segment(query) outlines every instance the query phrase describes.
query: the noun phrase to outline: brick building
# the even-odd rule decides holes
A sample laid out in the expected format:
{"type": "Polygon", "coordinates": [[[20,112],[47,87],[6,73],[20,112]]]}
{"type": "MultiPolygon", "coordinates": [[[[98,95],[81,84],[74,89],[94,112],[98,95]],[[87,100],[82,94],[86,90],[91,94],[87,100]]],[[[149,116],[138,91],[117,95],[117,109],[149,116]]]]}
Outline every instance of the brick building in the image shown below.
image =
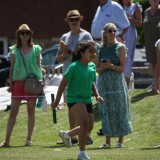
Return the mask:
{"type": "Polygon", "coordinates": [[[45,48],[54,43],[58,42],[61,35],[69,30],[68,26],[64,20],[67,14],[68,10],[74,9],[78,9],[83,16],[84,16],[84,20],[82,22],[81,27],[85,29],[90,32],[91,24],[93,18],[97,8],[99,4],[99,0],[31,0],[33,1],[28,0],[24,1],[18,0],[0,0],[0,23],[1,21],[0,30],[0,55],[8,53],[8,46],[13,44],[15,41],[15,32],[22,23],[27,23],[34,32],[33,38],[35,43],[39,43],[44,48],[45,48]]]}

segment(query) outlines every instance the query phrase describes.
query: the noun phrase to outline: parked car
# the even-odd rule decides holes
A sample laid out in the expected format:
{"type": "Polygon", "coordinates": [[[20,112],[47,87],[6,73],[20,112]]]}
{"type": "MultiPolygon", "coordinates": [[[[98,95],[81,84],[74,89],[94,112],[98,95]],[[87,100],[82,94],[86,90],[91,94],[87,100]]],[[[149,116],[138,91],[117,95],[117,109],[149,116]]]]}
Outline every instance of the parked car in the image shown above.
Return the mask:
{"type": "Polygon", "coordinates": [[[59,85],[60,82],[62,78],[62,70],[63,64],[57,64],[56,58],[58,49],[58,44],[55,45],[43,51],[42,52],[41,54],[43,59],[42,60],[42,69],[43,67],[46,71],[46,73],[44,75],[44,84],[47,85],[57,85],[55,86],[59,85]]]}

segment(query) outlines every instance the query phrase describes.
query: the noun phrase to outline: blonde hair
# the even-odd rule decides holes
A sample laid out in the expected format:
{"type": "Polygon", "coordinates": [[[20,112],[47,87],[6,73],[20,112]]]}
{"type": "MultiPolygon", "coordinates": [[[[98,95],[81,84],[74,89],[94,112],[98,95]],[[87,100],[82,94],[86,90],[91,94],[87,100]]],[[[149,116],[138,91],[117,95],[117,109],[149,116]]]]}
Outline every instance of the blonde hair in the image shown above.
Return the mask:
{"type": "Polygon", "coordinates": [[[116,25],[112,23],[107,23],[104,27],[102,32],[103,40],[103,44],[107,43],[107,38],[105,34],[105,33],[108,29],[112,27],[116,29],[117,29],[116,25]]]}

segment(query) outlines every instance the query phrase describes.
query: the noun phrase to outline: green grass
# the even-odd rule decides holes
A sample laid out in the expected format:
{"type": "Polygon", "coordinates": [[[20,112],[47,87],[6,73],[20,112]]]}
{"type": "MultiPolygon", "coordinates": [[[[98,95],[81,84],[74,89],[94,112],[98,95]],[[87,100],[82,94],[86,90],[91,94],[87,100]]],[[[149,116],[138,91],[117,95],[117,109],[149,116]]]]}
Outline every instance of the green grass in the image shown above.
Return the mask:
{"type": "MultiPolygon", "coordinates": [[[[160,149],[153,149],[154,145],[160,144],[160,96],[152,93],[146,93],[145,90],[136,90],[129,93],[130,97],[131,107],[130,105],[133,128],[133,133],[125,136],[125,143],[126,148],[120,149],[115,148],[117,138],[112,139],[112,149],[106,150],[99,150],[98,147],[104,143],[105,139],[103,136],[97,136],[96,134],[97,130],[101,127],[101,124],[98,113],[98,108],[96,103],[94,109],[95,119],[94,128],[92,132],[94,144],[86,147],[87,152],[92,160],[160,160],[160,149]]],[[[78,148],[77,144],[71,148],[67,148],[56,144],[56,142],[60,140],[58,133],[59,130],[65,130],[69,128],[68,121],[67,108],[58,111],[57,114],[58,123],[53,125],[52,112],[43,113],[40,109],[36,109],[36,123],[33,135],[32,140],[34,144],[32,147],[24,147],[24,143],[27,131],[26,127],[27,121],[26,106],[22,104],[17,118],[17,122],[13,131],[11,139],[12,148],[0,148],[0,160],[73,160],[77,158],[78,148]]],[[[0,142],[4,139],[6,127],[9,112],[0,112],[0,142]]]]}

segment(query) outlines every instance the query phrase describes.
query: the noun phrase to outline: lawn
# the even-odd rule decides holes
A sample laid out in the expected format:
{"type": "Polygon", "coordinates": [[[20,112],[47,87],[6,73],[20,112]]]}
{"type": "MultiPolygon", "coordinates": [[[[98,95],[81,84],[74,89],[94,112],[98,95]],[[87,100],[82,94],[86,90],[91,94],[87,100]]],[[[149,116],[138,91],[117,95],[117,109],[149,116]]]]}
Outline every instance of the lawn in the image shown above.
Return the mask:
{"type": "MultiPolygon", "coordinates": [[[[95,102],[94,109],[95,119],[94,128],[92,132],[93,137],[94,141],[93,145],[88,145],[86,148],[88,154],[92,160],[160,160],[160,149],[155,149],[152,147],[160,143],[160,96],[152,93],[148,93],[144,90],[134,90],[129,93],[130,97],[130,106],[133,128],[133,133],[125,136],[125,143],[126,148],[120,149],[115,148],[117,140],[115,137],[112,141],[112,148],[107,150],[99,150],[98,147],[104,143],[105,138],[102,136],[97,136],[96,132],[101,126],[101,122],[100,122],[97,104],[95,102]]],[[[57,124],[53,124],[52,114],[51,110],[45,113],[40,109],[36,109],[36,123],[32,139],[33,143],[33,147],[24,147],[24,144],[27,130],[26,129],[27,118],[25,105],[22,105],[17,118],[17,122],[13,131],[11,139],[11,148],[0,148],[0,160],[75,160],[77,157],[78,149],[78,145],[76,145],[71,148],[67,148],[62,145],[57,145],[56,142],[60,140],[58,134],[59,130],[65,130],[69,128],[68,122],[67,109],[66,107],[61,110],[57,111],[57,124]]],[[[0,140],[1,142],[4,138],[8,116],[9,112],[0,112],[0,140]]]]}

